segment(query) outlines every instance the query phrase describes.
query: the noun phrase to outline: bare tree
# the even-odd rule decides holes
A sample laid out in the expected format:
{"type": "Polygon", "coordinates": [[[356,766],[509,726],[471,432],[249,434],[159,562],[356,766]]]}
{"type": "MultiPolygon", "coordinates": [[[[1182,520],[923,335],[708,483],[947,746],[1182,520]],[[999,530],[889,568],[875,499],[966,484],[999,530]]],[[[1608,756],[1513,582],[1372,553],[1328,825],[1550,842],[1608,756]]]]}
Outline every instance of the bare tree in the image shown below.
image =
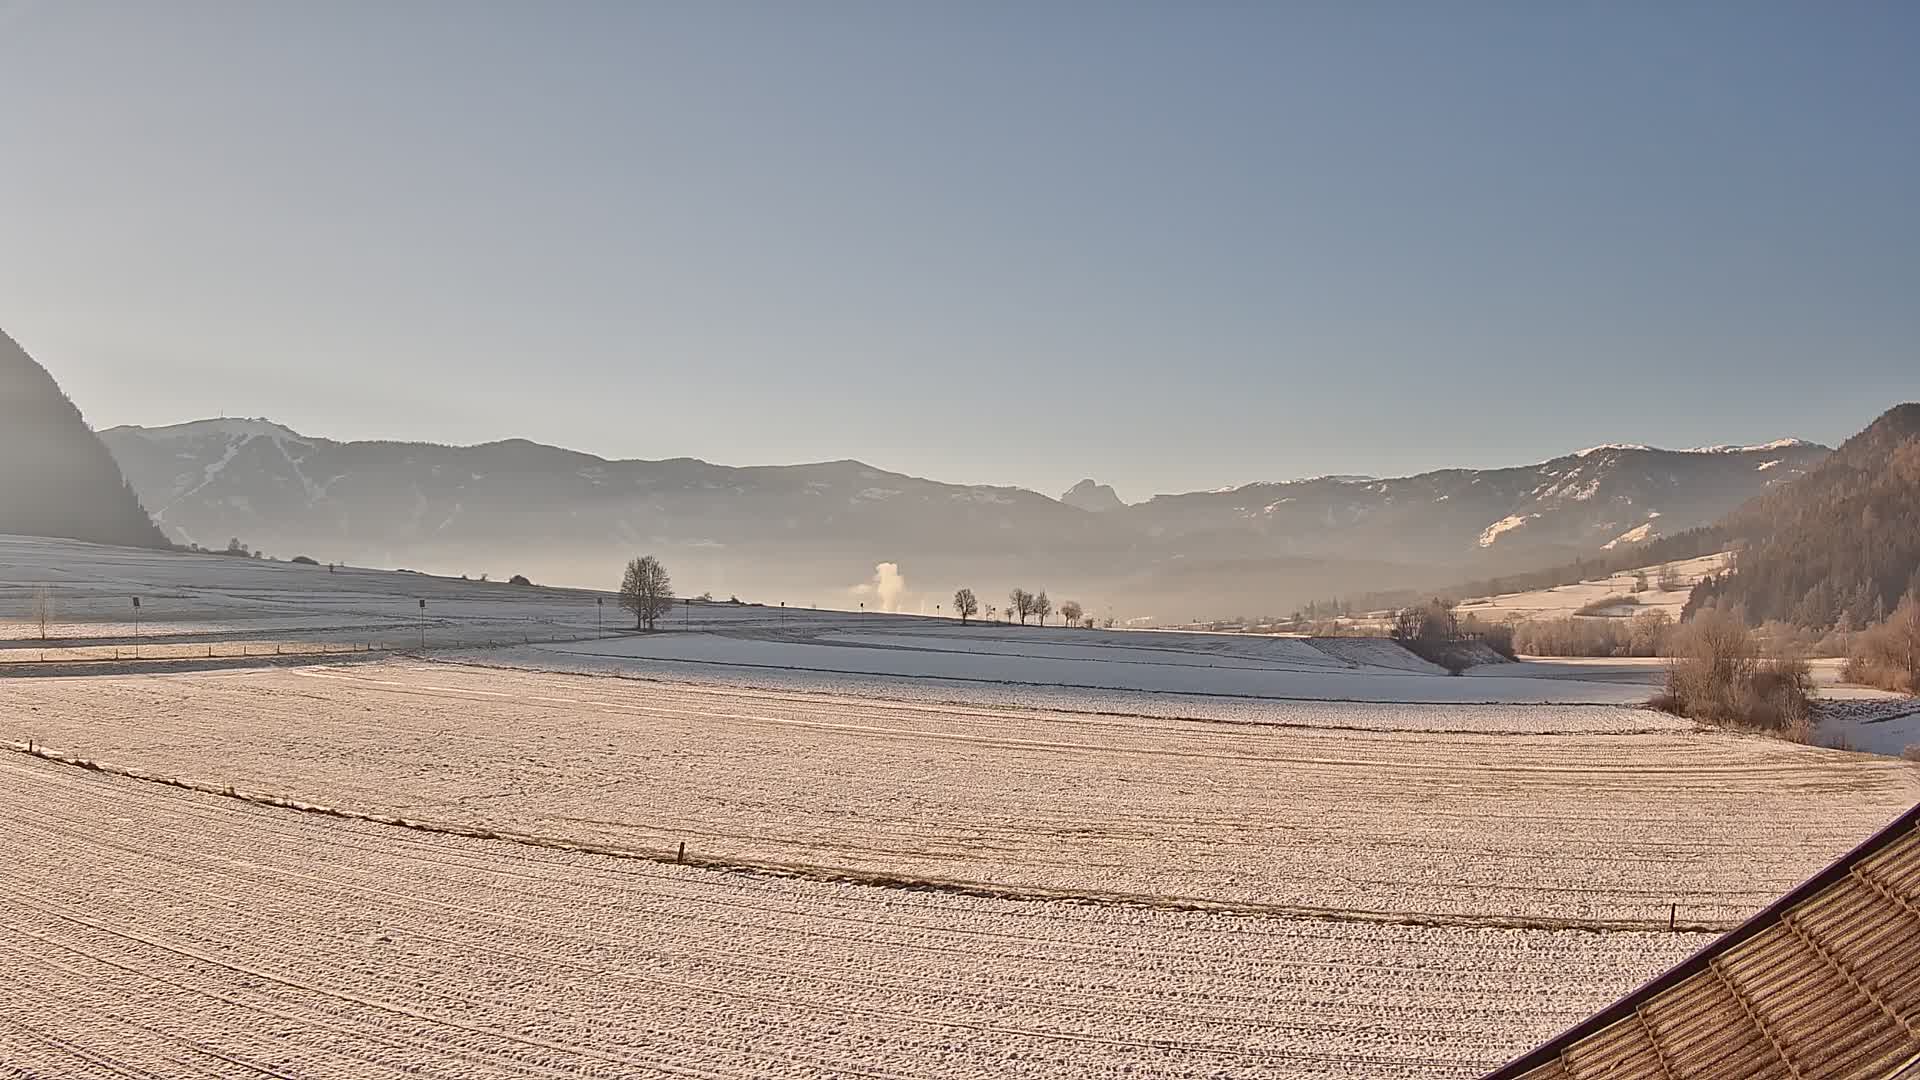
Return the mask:
{"type": "Polygon", "coordinates": [[[1676,568],[1669,564],[1662,567],[1658,573],[1657,584],[1660,591],[1669,593],[1677,591],[1683,587],[1681,578],[1676,568]]]}
{"type": "Polygon", "coordinates": [[[979,603],[973,591],[969,588],[961,588],[954,593],[953,604],[955,612],[959,614],[963,624],[979,611],[979,603]]]}
{"type": "Polygon", "coordinates": [[[1063,619],[1068,626],[1079,626],[1084,610],[1081,603],[1070,600],[1062,603],[1059,610],[1063,619]]]}
{"type": "Polygon", "coordinates": [[[1053,606],[1044,589],[1031,599],[1033,613],[1038,617],[1040,624],[1044,627],[1047,616],[1053,612],[1053,606]]]}
{"type": "Polygon", "coordinates": [[[1708,722],[1739,724],[1777,730],[1797,742],[1811,738],[1811,674],[1806,661],[1790,657],[1763,658],[1760,643],[1745,623],[1742,609],[1705,609],[1670,633],[1666,692],[1653,700],[1656,707],[1708,722]]]}
{"type": "Polygon", "coordinates": [[[1016,587],[1010,591],[1007,611],[1009,615],[1017,615],[1023,626],[1034,610],[1034,596],[1022,588],[1016,587]]]}
{"type": "Polygon", "coordinates": [[[674,598],[670,578],[664,567],[654,555],[646,555],[631,560],[627,565],[620,590],[619,606],[636,614],[636,628],[654,630],[657,619],[670,613],[674,598]]]}
{"type": "Polygon", "coordinates": [[[992,604],[987,604],[984,609],[983,616],[985,620],[992,621],[998,612],[996,606],[992,604]]]}
{"type": "Polygon", "coordinates": [[[1911,593],[1904,597],[1886,622],[1857,634],[1843,675],[1849,682],[1860,682],[1903,693],[1920,692],[1920,596],[1911,593]]]}
{"type": "Polygon", "coordinates": [[[53,597],[49,589],[43,586],[38,588],[33,595],[31,614],[32,620],[37,623],[39,639],[43,641],[48,639],[50,621],[54,613],[55,607],[53,597]]]}

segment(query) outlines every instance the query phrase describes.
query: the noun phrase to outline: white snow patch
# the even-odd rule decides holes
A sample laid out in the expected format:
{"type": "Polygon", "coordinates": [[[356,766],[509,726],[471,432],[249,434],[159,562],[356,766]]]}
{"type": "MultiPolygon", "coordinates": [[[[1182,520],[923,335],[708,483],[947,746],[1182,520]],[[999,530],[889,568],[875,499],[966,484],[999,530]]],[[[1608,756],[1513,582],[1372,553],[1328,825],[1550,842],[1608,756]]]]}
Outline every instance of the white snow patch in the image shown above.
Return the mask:
{"type": "Polygon", "coordinates": [[[1725,444],[1690,448],[1681,452],[1708,454],[1727,454],[1763,452],[1811,446],[1811,442],[1796,438],[1783,438],[1760,444],[1742,445],[1725,444]]]}
{"type": "Polygon", "coordinates": [[[1523,515],[1511,515],[1493,523],[1484,530],[1478,541],[1478,546],[1485,548],[1491,546],[1504,534],[1527,524],[1530,520],[1538,518],[1539,513],[1523,515]]]}
{"type": "Polygon", "coordinates": [[[1613,550],[1617,545],[1642,542],[1650,538],[1653,533],[1653,523],[1649,521],[1623,533],[1602,545],[1602,550],[1613,550]]]}

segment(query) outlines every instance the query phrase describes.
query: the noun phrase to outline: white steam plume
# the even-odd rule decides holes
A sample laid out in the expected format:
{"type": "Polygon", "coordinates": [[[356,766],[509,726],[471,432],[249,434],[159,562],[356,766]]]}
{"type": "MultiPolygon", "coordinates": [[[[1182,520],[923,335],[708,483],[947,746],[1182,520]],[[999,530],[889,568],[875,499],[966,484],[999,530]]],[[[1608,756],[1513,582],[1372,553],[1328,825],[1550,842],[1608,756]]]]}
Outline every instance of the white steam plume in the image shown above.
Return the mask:
{"type": "Polygon", "coordinates": [[[875,572],[872,580],[850,588],[850,593],[870,610],[885,612],[899,612],[907,598],[906,583],[897,563],[883,562],[875,565],[875,572]]]}

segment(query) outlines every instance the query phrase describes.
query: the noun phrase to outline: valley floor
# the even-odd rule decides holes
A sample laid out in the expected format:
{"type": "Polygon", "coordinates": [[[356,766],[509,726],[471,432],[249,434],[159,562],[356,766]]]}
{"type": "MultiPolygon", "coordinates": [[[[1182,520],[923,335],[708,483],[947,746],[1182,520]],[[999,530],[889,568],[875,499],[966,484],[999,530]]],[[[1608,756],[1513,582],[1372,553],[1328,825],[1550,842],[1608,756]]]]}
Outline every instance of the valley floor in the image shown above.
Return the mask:
{"type": "Polygon", "coordinates": [[[176,639],[215,650],[213,660],[27,658],[0,667],[0,827],[9,861],[0,897],[0,1076],[431,1077],[1475,1077],[1696,950],[1920,799],[1920,765],[1715,731],[1634,707],[1645,685],[1597,667],[1526,665],[1453,679],[1381,643],[980,627],[913,618],[692,605],[683,630],[601,636],[593,596],[485,585],[0,541],[0,613],[53,572],[89,580],[99,619],[69,618],[66,647],[116,646],[110,599],[135,585],[160,594],[176,639]],[[343,642],[372,620],[403,627],[429,595],[429,650],[223,661],[218,647],[299,627],[303,640],[343,642]]]}

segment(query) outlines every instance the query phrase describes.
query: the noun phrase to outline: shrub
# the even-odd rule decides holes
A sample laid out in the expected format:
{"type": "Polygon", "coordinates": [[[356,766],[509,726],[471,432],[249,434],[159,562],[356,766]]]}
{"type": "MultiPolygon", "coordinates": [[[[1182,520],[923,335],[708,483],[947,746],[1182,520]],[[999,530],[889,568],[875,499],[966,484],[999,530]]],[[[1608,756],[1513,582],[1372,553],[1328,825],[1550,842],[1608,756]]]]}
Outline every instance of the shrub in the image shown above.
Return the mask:
{"type": "Polygon", "coordinates": [[[1900,756],[1905,760],[1915,762],[1920,762],[1920,744],[1912,744],[1905,747],[1900,756]]]}
{"type": "Polygon", "coordinates": [[[1625,648],[1624,629],[1613,621],[1573,618],[1533,619],[1518,624],[1514,630],[1514,643],[1519,653],[1539,656],[1609,657],[1623,654],[1625,648]]]}
{"type": "Polygon", "coordinates": [[[1655,702],[1655,706],[1708,723],[1759,728],[1802,741],[1811,737],[1811,698],[1813,691],[1810,669],[1804,660],[1793,658],[1763,659],[1755,636],[1736,613],[1715,609],[1702,612],[1672,632],[1666,690],[1655,702]]]}
{"type": "Polygon", "coordinates": [[[1514,656],[1513,632],[1510,627],[1485,623],[1470,616],[1464,623],[1458,618],[1453,603],[1435,597],[1424,604],[1403,609],[1395,614],[1390,631],[1392,639],[1420,657],[1445,668],[1452,674],[1459,674],[1478,660],[1470,643],[1481,642],[1511,660],[1514,656]]]}
{"type": "Polygon", "coordinates": [[[1458,635],[1458,620],[1453,606],[1442,599],[1435,598],[1424,604],[1405,608],[1396,613],[1391,633],[1393,640],[1408,647],[1418,644],[1429,645],[1453,641],[1458,635]]]}
{"type": "Polygon", "coordinates": [[[1847,681],[1870,685],[1900,693],[1920,693],[1920,599],[1909,593],[1885,622],[1853,635],[1853,644],[1842,674],[1847,681]]]}
{"type": "Polygon", "coordinates": [[[289,562],[295,564],[315,566],[319,565],[316,560],[304,555],[296,555],[289,560],[289,562]]]}
{"type": "Polygon", "coordinates": [[[1482,642],[1507,660],[1517,660],[1514,628],[1511,624],[1484,622],[1471,615],[1460,624],[1461,636],[1482,642]]]}
{"type": "Polygon", "coordinates": [[[1664,655],[1667,640],[1672,628],[1672,619],[1665,611],[1656,609],[1638,612],[1626,623],[1615,619],[1574,617],[1525,621],[1514,627],[1512,642],[1518,652],[1538,656],[1591,657],[1654,657],[1664,655]]]}
{"type": "Polygon", "coordinates": [[[526,576],[519,574],[515,574],[509,580],[509,585],[528,586],[532,584],[526,576]]]}
{"type": "Polygon", "coordinates": [[[1794,742],[1811,742],[1813,725],[1811,702],[1814,690],[1810,667],[1805,660],[1790,656],[1762,660],[1754,674],[1748,697],[1749,721],[1769,730],[1776,730],[1794,742]]]}
{"type": "Polygon", "coordinates": [[[1638,657],[1657,657],[1665,654],[1673,626],[1673,618],[1664,610],[1650,610],[1636,613],[1628,625],[1627,655],[1638,657]]]}

